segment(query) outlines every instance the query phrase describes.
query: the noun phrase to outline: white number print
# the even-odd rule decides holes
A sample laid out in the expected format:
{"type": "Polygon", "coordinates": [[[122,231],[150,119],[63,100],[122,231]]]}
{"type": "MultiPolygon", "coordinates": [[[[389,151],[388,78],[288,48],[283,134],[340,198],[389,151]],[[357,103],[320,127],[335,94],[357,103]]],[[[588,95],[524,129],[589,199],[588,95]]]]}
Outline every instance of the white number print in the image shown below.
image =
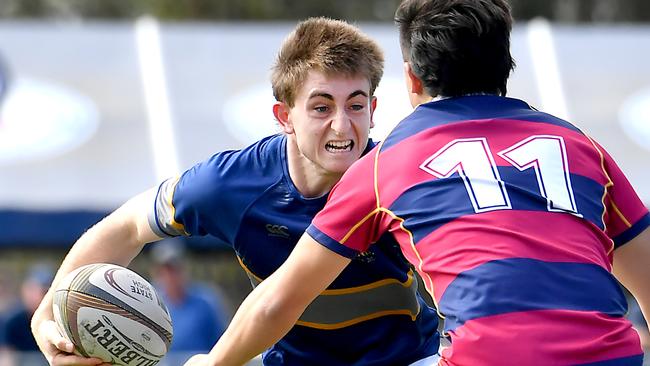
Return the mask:
{"type": "Polygon", "coordinates": [[[528,169],[532,167],[535,171],[538,184],[541,193],[547,200],[547,210],[554,211],[577,213],[570,177],[565,144],[562,137],[546,135],[534,135],[498,153],[503,158],[521,171],[528,169]]]}
{"type": "Polygon", "coordinates": [[[498,171],[488,144],[485,138],[456,139],[446,145],[420,165],[421,169],[439,178],[447,178],[457,172],[462,177],[474,209],[477,213],[511,208],[510,201],[498,171]]]}
{"type": "MultiPolygon", "coordinates": [[[[479,213],[495,210],[512,209],[510,199],[504,183],[501,179],[486,138],[467,138],[453,140],[424,161],[419,168],[439,178],[447,178],[457,172],[463,180],[475,212],[479,213]]],[[[521,171],[534,168],[540,193],[547,201],[547,209],[551,211],[572,213],[578,216],[577,209],[571,184],[565,143],[562,137],[547,135],[533,135],[499,152],[498,155],[521,171]]]]}

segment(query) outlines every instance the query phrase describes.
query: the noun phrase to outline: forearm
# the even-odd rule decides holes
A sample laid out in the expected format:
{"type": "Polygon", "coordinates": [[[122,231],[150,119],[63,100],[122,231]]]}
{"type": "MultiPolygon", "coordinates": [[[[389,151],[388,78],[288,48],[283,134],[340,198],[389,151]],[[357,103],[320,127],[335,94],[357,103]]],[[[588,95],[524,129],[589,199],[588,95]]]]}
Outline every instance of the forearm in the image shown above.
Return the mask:
{"type": "Polygon", "coordinates": [[[632,294],[638,303],[647,323],[650,319],[650,286],[647,281],[650,276],[650,228],[647,228],[635,238],[614,252],[614,262],[613,271],[617,278],[632,294]]]}
{"type": "Polygon", "coordinates": [[[63,261],[48,291],[32,319],[32,329],[35,333],[41,321],[52,319],[52,314],[51,310],[53,294],[59,283],[69,272],[83,265],[91,263],[106,262],[118,264],[126,266],[140,251],[146,242],[155,240],[156,237],[151,230],[144,226],[146,224],[138,215],[139,209],[145,199],[145,195],[140,195],[131,200],[107,217],[98,223],[81,236],[73,246],[63,261]]]}
{"type": "Polygon", "coordinates": [[[305,234],[303,235],[287,260],[280,268],[258,286],[246,299],[240,307],[227,330],[209,354],[208,365],[217,366],[242,365],[272,345],[289,332],[305,309],[340,273],[351,261],[327,249],[305,234]]]}

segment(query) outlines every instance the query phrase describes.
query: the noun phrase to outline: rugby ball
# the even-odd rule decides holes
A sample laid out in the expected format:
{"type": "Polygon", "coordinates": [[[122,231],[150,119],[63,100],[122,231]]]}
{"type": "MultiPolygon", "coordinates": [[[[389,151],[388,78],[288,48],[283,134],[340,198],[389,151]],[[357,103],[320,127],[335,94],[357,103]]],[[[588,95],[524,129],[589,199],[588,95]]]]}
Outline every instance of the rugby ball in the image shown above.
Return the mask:
{"type": "Polygon", "coordinates": [[[61,282],[54,293],[53,304],[54,318],[61,333],[73,343],[77,353],[87,357],[96,357],[114,365],[133,366],[149,366],[156,365],[169,349],[173,332],[171,318],[165,305],[151,284],[136,273],[128,269],[117,265],[100,263],[83,266],[69,273],[61,282]]]}

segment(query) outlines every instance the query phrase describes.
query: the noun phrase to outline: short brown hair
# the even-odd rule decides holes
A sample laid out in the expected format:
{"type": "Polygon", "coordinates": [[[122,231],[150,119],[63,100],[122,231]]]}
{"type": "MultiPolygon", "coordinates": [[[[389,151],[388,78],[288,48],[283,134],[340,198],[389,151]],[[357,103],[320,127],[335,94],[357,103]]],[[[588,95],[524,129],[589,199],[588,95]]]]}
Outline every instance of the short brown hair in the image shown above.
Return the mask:
{"type": "Polygon", "coordinates": [[[320,17],[306,19],[299,23],[292,33],[284,40],[272,70],[271,78],[274,96],[277,101],[287,103],[290,107],[294,106],[297,89],[302,85],[309,71],[314,70],[321,72],[327,75],[342,74],[349,76],[365,76],[370,82],[370,93],[373,94],[383,74],[384,59],[382,51],[376,42],[363,33],[356,27],[343,21],[320,17]]]}

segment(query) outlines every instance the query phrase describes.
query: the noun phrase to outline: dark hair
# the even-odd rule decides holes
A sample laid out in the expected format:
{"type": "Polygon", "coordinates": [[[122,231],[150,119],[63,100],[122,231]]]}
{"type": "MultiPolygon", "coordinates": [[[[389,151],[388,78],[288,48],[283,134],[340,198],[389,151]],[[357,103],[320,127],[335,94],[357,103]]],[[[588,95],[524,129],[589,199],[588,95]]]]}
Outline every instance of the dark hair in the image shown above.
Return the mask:
{"type": "Polygon", "coordinates": [[[505,0],[404,0],[396,10],[395,21],[399,28],[401,49],[405,60],[409,62],[415,75],[421,79],[429,95],[456,96],[475,93],[497,93],[504,96],[507,91],[507,80],[515,65],[510,53],[510,33],[512,26],[510,7],[505,0]]]}
{"type": "Polygon", "coordinates": [[[370,93],[373,94],[382,77],[384,60],[383,53],[377,43],[354,26],[343,21],[320,17],[308,19],[299,23],[291,34],[284,40],[272,70],[271,78],[274,96],[276,100],[284,102],[293,107],[298,89],[306,78],[309,71],[314,69],[327,75],[342,74],[349,76],[362,76],[367,78],[370,84],[370,93]]]}

